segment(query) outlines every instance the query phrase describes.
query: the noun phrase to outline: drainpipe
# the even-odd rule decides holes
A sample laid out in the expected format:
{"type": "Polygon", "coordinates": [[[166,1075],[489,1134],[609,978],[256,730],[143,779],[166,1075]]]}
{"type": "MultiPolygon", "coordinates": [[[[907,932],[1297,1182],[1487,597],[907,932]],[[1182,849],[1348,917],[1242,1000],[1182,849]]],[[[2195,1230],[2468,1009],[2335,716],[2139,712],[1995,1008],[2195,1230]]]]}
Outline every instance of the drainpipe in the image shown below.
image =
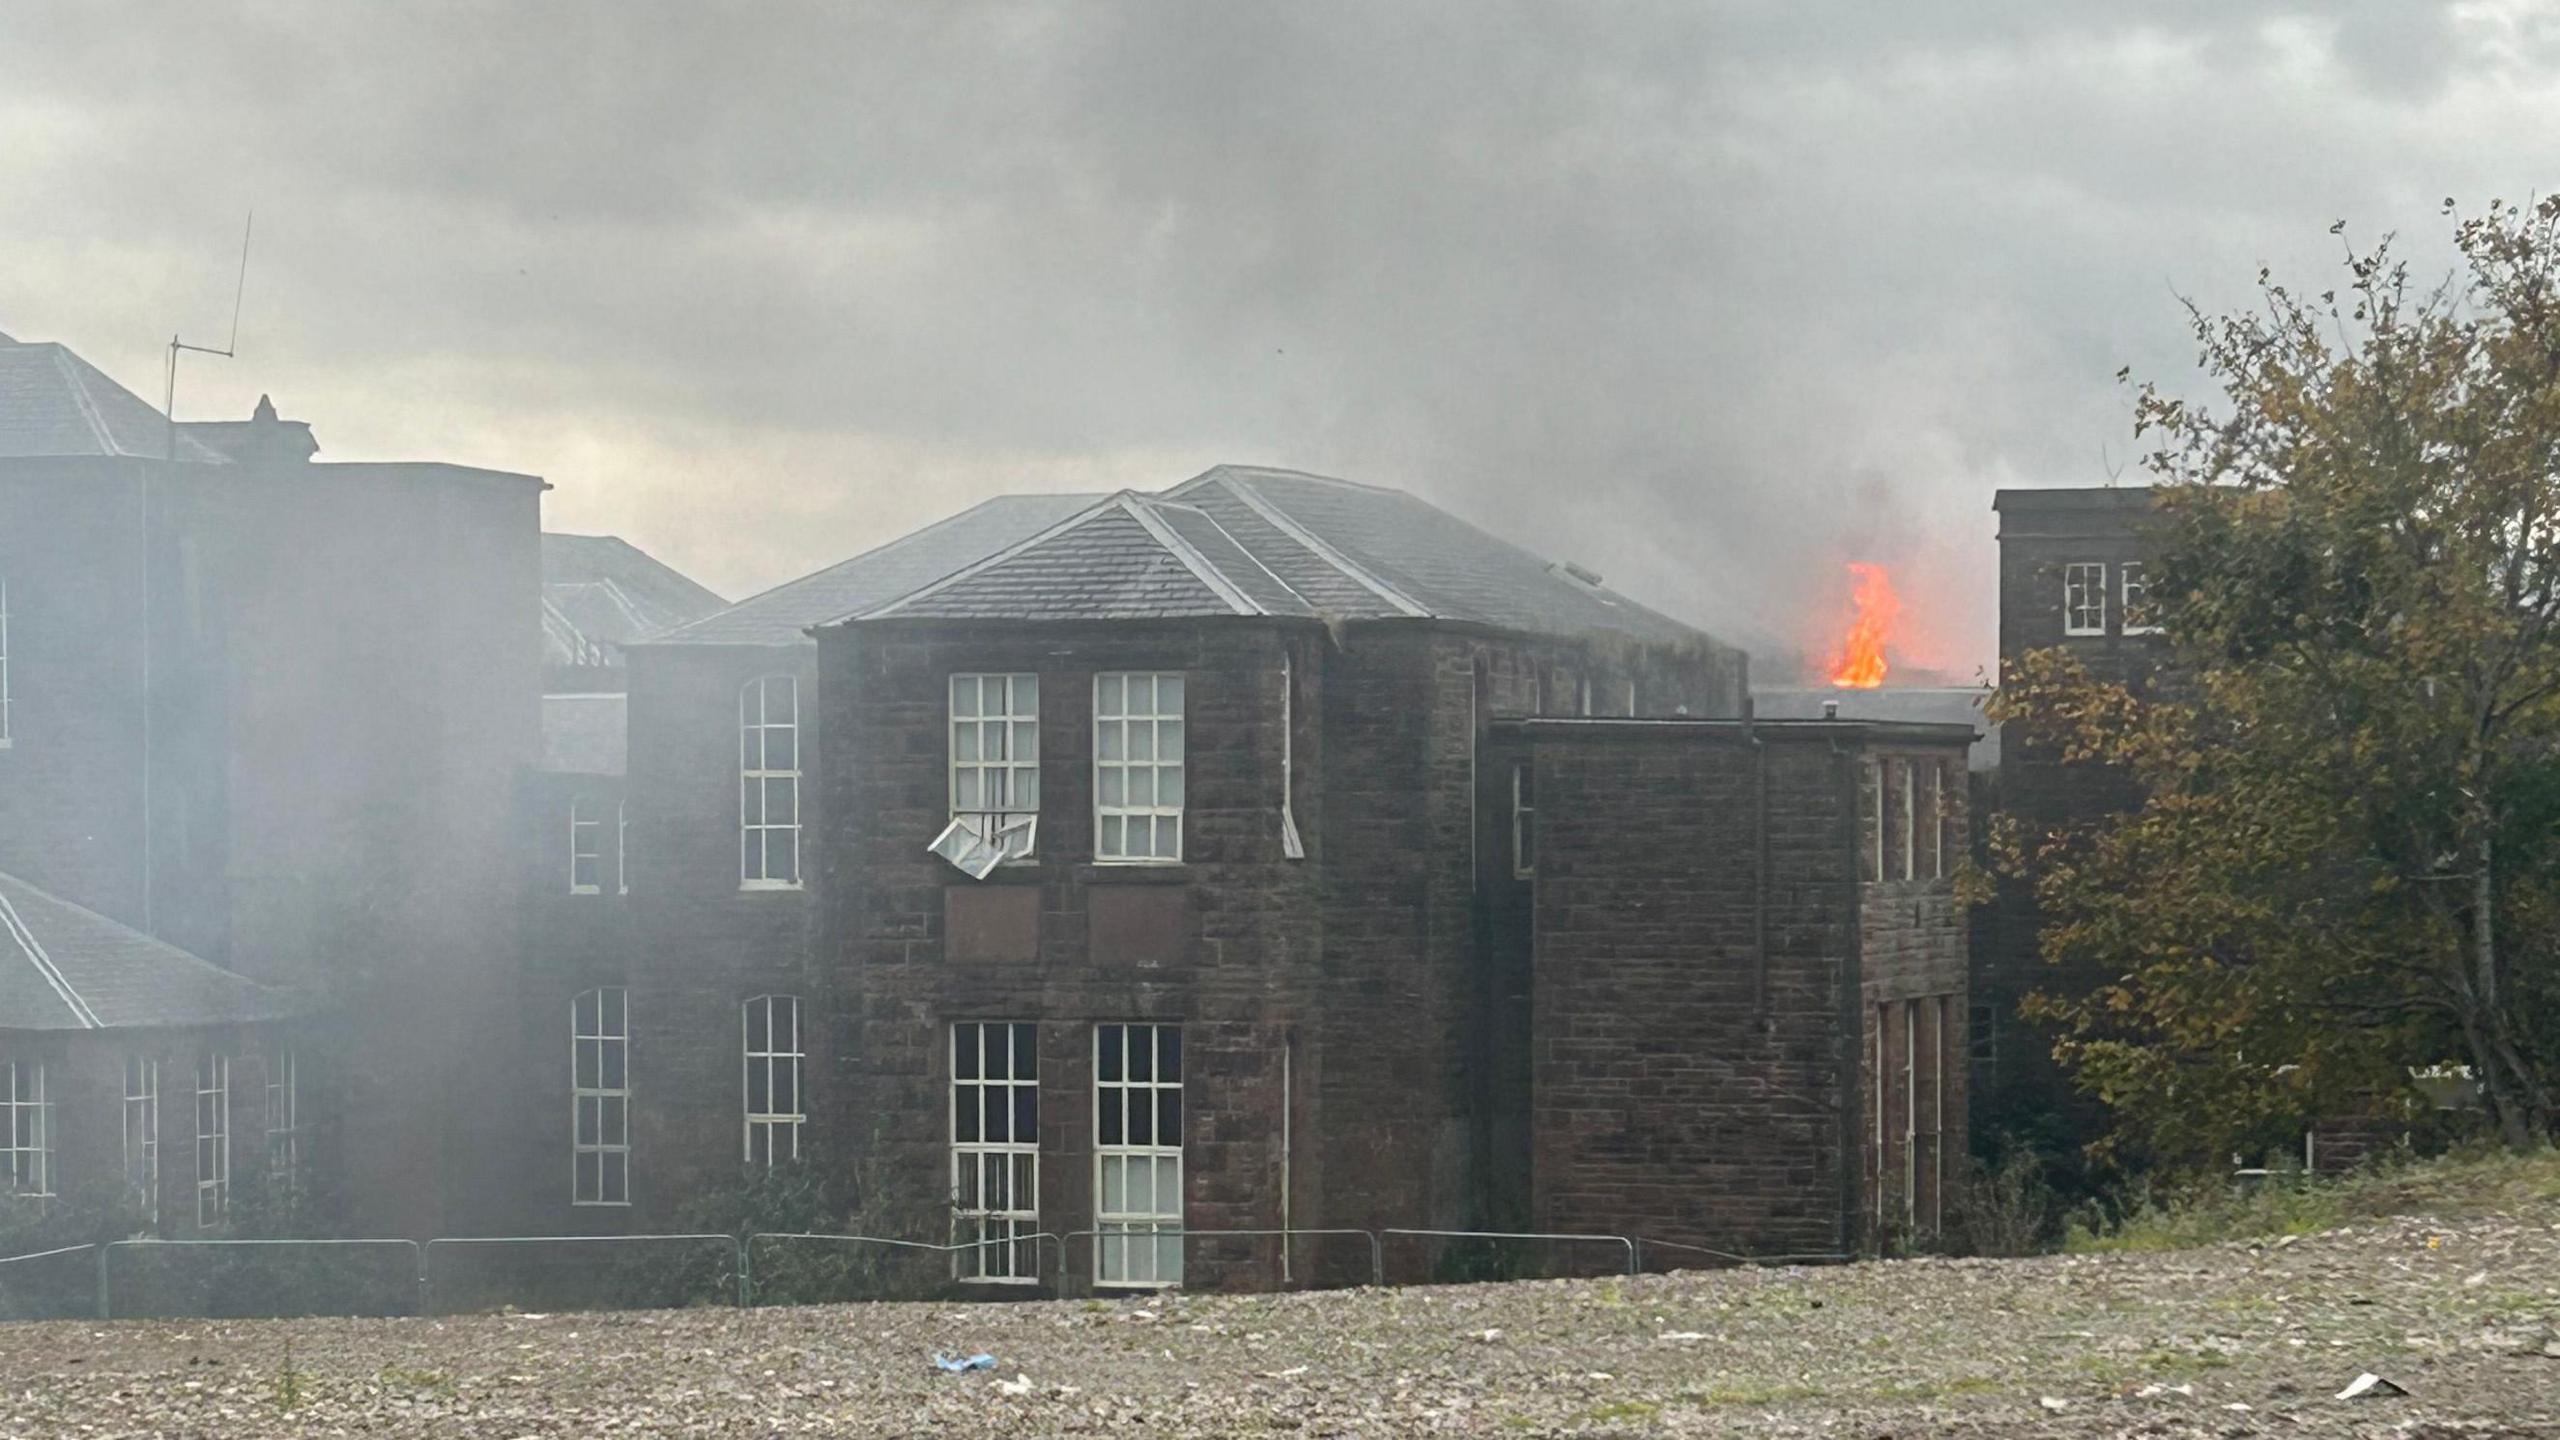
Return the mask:
{"type": "Polygon", "coordinates": [[[1850,751],[1836,735],[1830,744],[1840,802],[1839,853],[1846,861],[1844,944],[1835,1053],[1839,1069],[1840,1183],[1840,1254],[1860,1254],[1859,1218],[1863,1157],[1861,1114],[1864,1003],[1859,852],[1859,768],[1850,751]]]}
{"type": "Polygon", "coordinates": [[[1293,1029],[1285,1034],[1282,1058],[1282,1100],[1280,1224],[1283,1232],[1281,1239],[1282,1279],[1284,1286],[1292,1282],[1292,1254],[1295,1237],[1287,1233],[1292,1227],[1291,1169],[1292,1165],[1292,1114],[1294,1106],[1293,1063],[1296,1037],[1293,1029]]]}
{"type": "Polygon", "coordinates": [[[1756,702],[1746,694],[1743,705],[1744,733],[1751,750],[1754,794],[1755,859],[1753,895],[1753,976],[1752,1013],[1764,1034],[1770,1029],[1767,997],[1770,962],[1768,940],[1768,899],[1771,846],[1769,827],[1769,787],[1766,746],[1756,728],[1756,702]]]}

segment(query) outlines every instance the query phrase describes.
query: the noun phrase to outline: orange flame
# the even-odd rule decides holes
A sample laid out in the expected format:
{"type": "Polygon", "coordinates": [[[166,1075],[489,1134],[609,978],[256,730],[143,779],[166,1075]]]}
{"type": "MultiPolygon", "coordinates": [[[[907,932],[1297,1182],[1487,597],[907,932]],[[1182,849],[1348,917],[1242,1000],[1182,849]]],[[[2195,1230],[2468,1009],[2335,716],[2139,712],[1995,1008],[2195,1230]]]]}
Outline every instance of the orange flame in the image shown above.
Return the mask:
{"type": "Polygon", "coordinates": [[[1836,688],[1875,688],[1881,685],[1888,671],[1884,644],[1894,634],[1902,606],[1882,565],[1852,563],[1847,566],[1854,580],[1852,599],[1855,615],[1831,664],[1829,682],[1836,688]]]}

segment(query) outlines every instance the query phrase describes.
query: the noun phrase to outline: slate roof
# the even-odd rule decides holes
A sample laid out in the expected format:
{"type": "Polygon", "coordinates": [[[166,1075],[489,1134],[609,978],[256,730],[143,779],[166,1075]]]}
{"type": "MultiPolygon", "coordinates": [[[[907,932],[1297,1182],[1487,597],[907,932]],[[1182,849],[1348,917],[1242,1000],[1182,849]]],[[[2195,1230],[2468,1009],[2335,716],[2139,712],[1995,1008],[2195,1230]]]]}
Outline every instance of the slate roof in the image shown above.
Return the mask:
{"type": "Polygon", "coordinates": [[[0,872],[0,1030],[65,1030],[188,1026],[281,1019],[298,1009],[288,997],[9,875],[0,872]]]}
{"type": "Polygon", "coordinates": [[[1203,511],[1132,492],[1120,492],[1050,528],[931,584],[865,613],[861,618],[900,617],[1072,620],[1083,619],[1152,619],[1274,614],[1312,616],[1314,609],[1262,566],[1203,511]]]}
{"type": "MultiPolygon", "coordinates": [[[[164,460],[172,454],[168,422],[162,413],[59,343],[19,342],[0,337],[0,458],[71,456],[123,456],[164,460]]],[[[182,431],[176,439],[175,458],[198,463],[226,463],[225,457],[182,431]]]]}
{"type": "Polygon", "coordinates": [[[1583,572],[1552,564],[1402,492],[1290,471],[1222,465],[1157,496],[1125,491],[917,590],[838,618],[1136,619],[1220,615],[1288,615],[1340,620],[1418,618],[1465,622],[1530,634],[1615,634],[1653,642],[1699,642],[1704,634],[1612,592],[1583,572]]]}
{"type": "Polygon", "coordinates": [[[705,618],[652,638],[652,644],[796,645],[810,643],[806,629],[861,612],[915,590],[1043,530],[1096,503],[1094,494],[1024,494],[997,497],[837,564],[751,597],[705,618]]]}
{"type": "Polygon", "coordinates": [[[1222,464],[1176,487],[1165,496],[1203,508],[1246,542],[1284,579],[1334,619],[1420,615],[1528,633],[1567,634],[1614,632],[1645,640],[1674,642],[1702,640],[1701,632],[1487,532],[1403,491],[1288,470],[1222,464]]]}
{"type": "Polygon", "coordinates": [[[542,699],[542,770],[557,773],[619,776],[625,774],[627,754],[627,696],[620,692],[545,695],[542,699]]]}
{"type": "Polygon", "coordinates": [[[542,613],[546,663],[557,665],[620,665],[618,647],[707,616],[727,606],[723,598],[618,537],[545,533],[541,535],[542,613]]]}

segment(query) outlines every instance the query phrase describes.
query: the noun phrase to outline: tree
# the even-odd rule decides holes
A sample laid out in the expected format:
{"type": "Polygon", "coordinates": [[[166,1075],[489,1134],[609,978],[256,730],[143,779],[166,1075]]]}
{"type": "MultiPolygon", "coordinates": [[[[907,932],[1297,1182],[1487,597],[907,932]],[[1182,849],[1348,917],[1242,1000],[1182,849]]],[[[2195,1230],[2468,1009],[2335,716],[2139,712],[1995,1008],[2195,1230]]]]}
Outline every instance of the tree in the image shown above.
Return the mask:
{"type": "Polygon", "coordinates": [[[2497,203],[2453,229],[2460,262],[2444,283],[2416,288],[2390,242],[2345,256],[2346,290],[2302,295],[2259,273],[2260,311],[2214,318],[2188,307],[2202,368],[2224,397],[2208,407],[2142,385],[2135,410],[2157,496],[2147,604],[2172,647],[2167,684],[2147,698],[2093,683],[2060,655],[2033,656],[2004,678],[1997,713],[2076,758],[2124,767],[2140,806],[2070,833],[2002,837],[2005,868],[2030,878],[2047,916],[2046,957],[2119,976],[2092,994],[2036,1002],[2062,1029],[2057,1052],[2124,1122],[2119,1136],[2173,1163],[2202,1163],[2309,1115],[2408,1095],[2413,1066],[2467,1064],[2503,1139],[2519,1147],[2552,1134],[2560,1069],[2560,394],[2560,199],[2525,208],[2497,203]]]}

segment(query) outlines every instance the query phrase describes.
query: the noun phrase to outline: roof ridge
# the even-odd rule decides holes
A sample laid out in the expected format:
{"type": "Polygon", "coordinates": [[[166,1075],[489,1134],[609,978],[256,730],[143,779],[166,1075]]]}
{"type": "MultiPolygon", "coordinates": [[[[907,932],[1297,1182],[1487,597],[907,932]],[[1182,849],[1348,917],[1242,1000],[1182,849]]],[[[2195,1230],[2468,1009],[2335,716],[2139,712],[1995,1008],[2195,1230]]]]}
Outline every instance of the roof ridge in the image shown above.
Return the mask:
{"type": "Polygon", "coordinates": [[[85,1029],[105,1028],[94,1011],[52,961],[5,893],[0,893],[0,925],[16,942],[24,955],[85,1029]]]}
{"type": "Polygon", "coordinates": [[[1231,545],[1282,590],[1315,613],[1322,614],[1321,609],[1280,575],[1258,554],[1218,520],[1215,514],[1202,507],[1183,502],[1158,501],[1155,503],[1196,512],[1231,545]]]}
{"type": "Polygon", "coordinates": [[[123,451],[110,432],[94,399],[69,350],[57,342],[48,342],[53,352],[53,358],[66,383],[67,390],[104,454],[121,455],[123,451]]]}
{"type": "Polygon", "coordinates": [[[1014,543],[971,562],[931,582],[862,611],[819,624],[837,624],[852,620],[884,617],[970,577],[983,572],[1078,526],[1140,493],[1125,488],[1109,494],[1014,543]]]}
{"type": "Polygon", "coordinates": [[[1221,463],[1194,480],[1204,480],[1220,472],[1281,476],[1317,482],[1363,492],[1396,495],[1410,495],[1405,491],[1394,487],[1286,467],[1227,463],[1221,463]]]}
{"type": "MultiPolygon", "coordinates": [[[[1118,500],[1122,509],[1127,512],[1198,579],[1231,608],[1244,615],[1266,615],[1270,613],[1155,512],[1158,501],[1128,493],[1118,500]]],[[[1214,526],[1214,517],[1198,512],[1214,526]]],[[[1197,509],[1178,505],[1167,508],[1197,509]]]]}
{"type": "Polygon", "coordinates": [[[844,568],[906,546],[978,512],[1005,501],[1046,494],[1084,498],[1089,492],[1064,491],[1060,492],[1005,492],[993,495],[924,526],[903,533],[864,550],[797,577],[743,597],[707,615],[649,637],[640,643],[653,643],[674,638],[747,605],[783,593],[844,568]]]}
{"type": "MultiPolygon", "coordinates": [[[[127,932],[154,950],[227,980],[275,995],[283,995],[285,991],[232,970],[158,936],[119,921],[102,912],[49,890],[11,872],[0,872],[0,880],[14,884],[41,897],[50,903],[102,924],[127,932]]],[[[0,892],[0,902],[6,902],[6,894],[0,892]]]]}
{"type": "MultiPolygon", "coordinates": [[[[1234,473],[1219,474],[1217,480],[1251,510],[1321,560],[1409,616],[1428,619],[1433,612],[1397,586],[1342,553],[1234,473]]],[[[1218,467],[1222,471],[1232,472],[1234,467],[1218,467]]]]}

